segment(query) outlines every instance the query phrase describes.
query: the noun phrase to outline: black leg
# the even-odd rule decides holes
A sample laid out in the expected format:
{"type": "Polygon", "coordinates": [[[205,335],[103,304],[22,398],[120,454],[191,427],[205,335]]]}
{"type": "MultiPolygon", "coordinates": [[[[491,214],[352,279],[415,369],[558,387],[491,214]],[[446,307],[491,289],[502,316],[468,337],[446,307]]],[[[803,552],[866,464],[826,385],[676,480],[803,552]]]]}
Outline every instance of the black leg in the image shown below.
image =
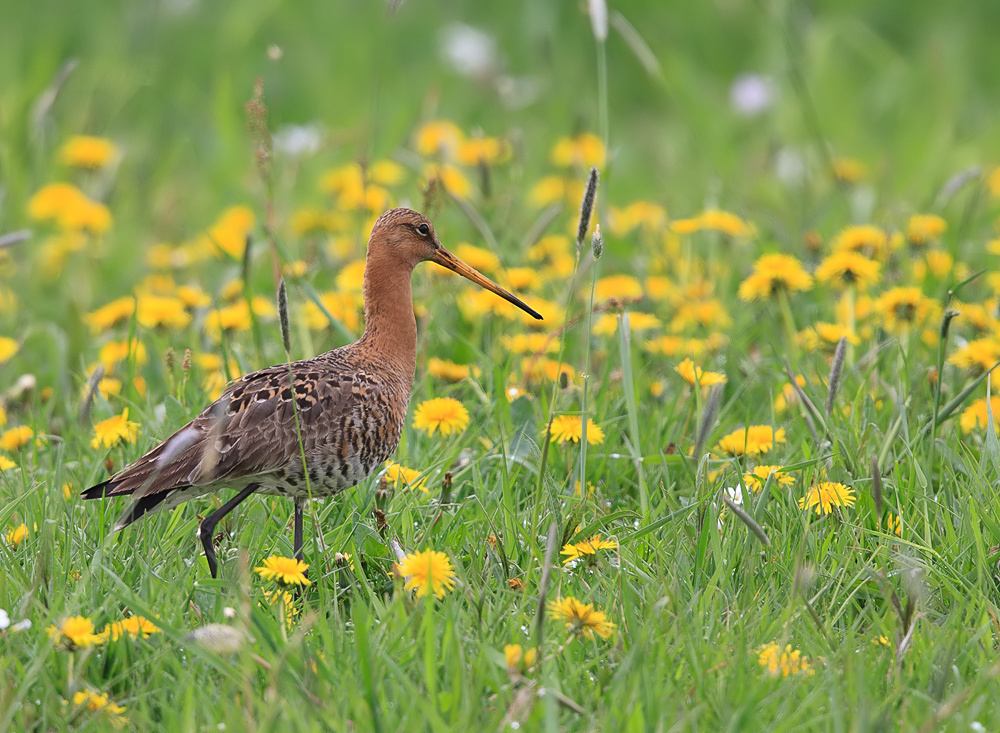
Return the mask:
{"type": "Polygon", "coordinates": [[[215,528],[219,521],[259,488],[259,484],[251,483],[217,510],[201,521],[198,533],[203,545],[212,577],[216,579],[218,566],[213,540],[215,528]]]}
{"type": "Polygon", "coordinates": [[[296,498],[294,501],[294,540],[293,549],[295,559],[301,561],[303,558],[303,522],[304,504],[303,500],[296,498]]]}

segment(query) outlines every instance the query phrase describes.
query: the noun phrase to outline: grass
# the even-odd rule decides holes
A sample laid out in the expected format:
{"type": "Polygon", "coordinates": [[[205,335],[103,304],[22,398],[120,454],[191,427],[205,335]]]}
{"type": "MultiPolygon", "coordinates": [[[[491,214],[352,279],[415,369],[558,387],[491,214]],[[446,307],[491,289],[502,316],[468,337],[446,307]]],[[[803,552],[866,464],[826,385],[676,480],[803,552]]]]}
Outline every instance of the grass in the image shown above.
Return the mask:
{"type": "Polygon", "coordinates": [[[505,14],[473,2],[442,10],[407,2],[392,14],[380,6],[270,3],[69,7],[57,17],[25,3],[6,9],[0,36],[0,235],[28,227],[32,238],[0,249],[0,332],[14,347],[0,339],[1,434],[25,425],[41,438],[1,450],[0,531],[26,530],[0,540],[0,603],[12,625],[0,633],[0,730],[136,728],[260,730],[533,729],[993,729],[1000,725],[997,597],[1000,533],[994,408],[972,421],[967,410],[991,388],[984,375],[1000,357],[994,251],[1000,200],[994,188],[997,58],[988,5],[953,14],[930,2],[670,7],[637,2],[614,4],[607,44],[596,45],[587,15],[575,5],[533,3],[505,14]],[[468,290],[426,264],[413,276],[421,343],[409,417],[395,461],[420,471],[428,491],[372,481],[307,509],[305,557],[314,585],[276,606],[264,596],[277,587],[252,571],[271,555],[292,555],[291,501],[252,497],[219,526],[220,580],[210,578],[195,528],[230,492],[200,499],[112,534],[119,502],[82,503],[77,494],[133,460],[201,411],[229,377],[288,359],[274,305],[282,267],[287,285],[292,360],[343,344],[362,329],[344,272],[361,256],[372,213],[322,189],[325,173],[356,160],[399,163],[385,203],[428,209],[446,246],[467,242],[492,250],[502,264],[490,274],[540,306],[557,352],[520,355],[503,338],[530,332],[500,300],[481,314],[468,290]],[[762,253],[788,252],[813,273],[847,227],[868,224],[901,237],[897,247],[879,245],[880,282],[848,298],[829,285],[746,303],[736,293],[762,253]],[[510,142],[510,158],[486,166],[458,165],[470,188],[460,197],[429,193],[416,132],[433,118],[510,142]],[[576,255],[577,211],[590,160],[561,168],[549,158],[554,145],[583,131],[608,139],[596,209],[605,251],[595,263],[587,237],[576,255]],[[28,214],[31,196],[52,181],[71,181],[110,210],[110,229],[76,239],[28,214]],[[243,113],[261,76],[270,132],[316,119],[323,127],[317,152],[296,157],[278,150],[262,180],[243,113]],[[116,298],[157,289],[172,297],[180,284],[198,288],[207,300],[180,310],[191,323],[153,327],[141,312],[95,331],[83,318],[116,298]],[[489,31],[502,55],[494,75],[466,79],[440,58],[441,29],[456,18],[489,31]],[[446,552],[458,574],[454,591],[417,599],[394,574],[391,545],[446,552]],[[100,629],[129,615],[154,619],[161,632],[68,650],[45,630],[79,614],[100,629]],[[59,163],[59,146],[80,132],[111,138],[122,154],[112,167],[87,173],[59,163]],[[455,397],[471,412],[470,426],[453,436],[428,435],[412,426],[413,408],[433,397],[455,397]],[[731,80],[749,70],[770,76],[778,95],[762,115],[741,117],[728,105],[731,80]],[[575,634],[545,609],[572,595],[616,625],[608,640],[575,634]],[[856,327],[835,396],[826,408],[835,340],[794,335],[820,322],[856,327]],[[785,431],[765,454],[728,456],[717,447],[724,435],[759,424],[785,431]],[[546,442],[547,427],[557,415],[590,416],[605,436],[593,446],[546,442]],[[798,499],[824,480],[851,486],[857,501],[823,516],[801,510],[798,499]],[[919,289],[922,322],[900,324],[872,303],[899,286],[919,289]],[[141,430],[135,441],[93,449],[94,425],[127,409],[141,430]],[[685,357],[728,380],[714,395],[688,385],[674,369],[685,357]],[[86,398],[102,346],[129,342],[131,355],[107,366],[112,383],[86,398]],[[924,246],[907,241],[908,218],[918,212],[942,216],[947,228],[924,246]],[[618,545],[566,566],[559,550],[597,535],[618,545]],[[733,212],[752,232],[689,223],[707,208],[733,212]],[[431,356],[479,368],[455,383],[431,371],[431,356]],[[567,383],[527,372],[559,356],[574,370],[567,383]],[[761,463],[784,466],[755,494],[741,475],[761,463]],[[640,200],[666,210],[629,229],[622,210],[640,200]],[[540,645],[535,664],[507,666],[504,647],[540,645]],[[551,175],[572,191],[541,203],[531,190],[551,175]],[[85,690],[106,694],[123,713],[72,703],[85,690]],[[310,207],[334,218],[306,233],[292,221],[310,207]],[[864,165],[858,177],[838,181],[830,167],[848,157],[864,165]],[[233,205],[247,206],[253,224],[217,223],[233,205]],[[970,368],[953,359],[979,338],[984,352],[970,368]],[[743,516],[723,508],[739,486],[743,516]]]}

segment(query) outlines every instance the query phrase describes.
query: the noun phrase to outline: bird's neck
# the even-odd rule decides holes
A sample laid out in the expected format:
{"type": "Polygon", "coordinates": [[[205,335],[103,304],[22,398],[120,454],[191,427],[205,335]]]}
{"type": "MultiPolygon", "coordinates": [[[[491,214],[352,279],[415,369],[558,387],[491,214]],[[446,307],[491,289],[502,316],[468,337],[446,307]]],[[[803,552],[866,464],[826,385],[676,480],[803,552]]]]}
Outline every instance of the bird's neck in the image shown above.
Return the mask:
{"type": "Polygon", "coordinates": [[[365,320],[365,331],[358,343],[383,365],[391,367],[412,382],[416,364],[417,332],[412,300],[411,283],[412,268],[384,258],[370,255],[366,262],[363,291],[365,320]]]}

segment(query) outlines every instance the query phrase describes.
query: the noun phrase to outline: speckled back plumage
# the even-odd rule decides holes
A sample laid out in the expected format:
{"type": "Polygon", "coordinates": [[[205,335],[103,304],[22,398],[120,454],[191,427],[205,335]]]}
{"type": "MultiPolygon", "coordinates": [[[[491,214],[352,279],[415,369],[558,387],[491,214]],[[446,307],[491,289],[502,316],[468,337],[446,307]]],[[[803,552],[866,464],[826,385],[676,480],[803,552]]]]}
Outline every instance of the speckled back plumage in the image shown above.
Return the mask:
{"type": "Polygon", "coordinates": [[[372,364],[356,343],[305,360],[275,366],[250,373],[230,384],[219,399],[179,431],[115,476],[87,491],[95,496],[142,494],[117,525],[125,526],[151,510],[167,508],[214,489],[217,484],[237,487],[251,479],[260,485],[260,493],[319,497],[330,496],[357,484],[392,454],[398,446],[412,384],[412,373],[408,376],[372,364]],[[295,405],[289,385],[289,373],[295,374],[295,405]]]}

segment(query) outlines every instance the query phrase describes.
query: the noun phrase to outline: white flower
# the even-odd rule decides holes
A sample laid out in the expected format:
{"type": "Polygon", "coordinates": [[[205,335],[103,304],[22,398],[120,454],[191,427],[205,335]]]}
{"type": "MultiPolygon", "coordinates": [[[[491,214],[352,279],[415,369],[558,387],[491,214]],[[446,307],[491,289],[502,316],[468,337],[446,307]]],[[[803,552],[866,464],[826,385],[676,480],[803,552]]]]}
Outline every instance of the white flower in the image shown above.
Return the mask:
{"type": "Polygon", "coordinates": [[[0,608],[0,631],[5,630],[10,624],[10,619],[8,614],[6,610],[0,608]]]}
{"type": "Polygon", "coordinates": [[[15,624],[11,628],[11,632],[20,632],[25,631],[31,628],[32,624],[31,619],[23,619],[23,620],[15,624]]]}
{"type": "Polygon", "coordinates": [[[483,31],[463,23],[452,23],[442,30],[440,47],[445,60],[459,73],[467,77],[478,78],[489,77],[496,68],[496,45],[492,37],[483,31]]]}
{"type": "Polygon", "coordinates": [[[751,73],[746,73],[738,76],[733,82],[730,89],[730,104],[737,113],[747,116],[755,116],[763,112],[772,105],[776,96],[776,90],[773,80],[767,77],[751,73]]]}
{"type": "MultiPolygon", "coordinates": [[[[742,506],[743,502],[741,487],[737,486],[738,487],[726,487],[722,490],[734,504],[742,506]]],[[[718,530],[721,532],[723,529],[723,514],[725,510],[720,511],[717,521],[718,530]]]]}
{"type": "Polygon", "coordinates": [[[273,142],[275,150],[294,158],[302,158],[311,156],[318,152],[322,141],[322,129],[317,123],[306,125],[299,125],[291,124],[280,127],[273,135],[273,142]]]}

